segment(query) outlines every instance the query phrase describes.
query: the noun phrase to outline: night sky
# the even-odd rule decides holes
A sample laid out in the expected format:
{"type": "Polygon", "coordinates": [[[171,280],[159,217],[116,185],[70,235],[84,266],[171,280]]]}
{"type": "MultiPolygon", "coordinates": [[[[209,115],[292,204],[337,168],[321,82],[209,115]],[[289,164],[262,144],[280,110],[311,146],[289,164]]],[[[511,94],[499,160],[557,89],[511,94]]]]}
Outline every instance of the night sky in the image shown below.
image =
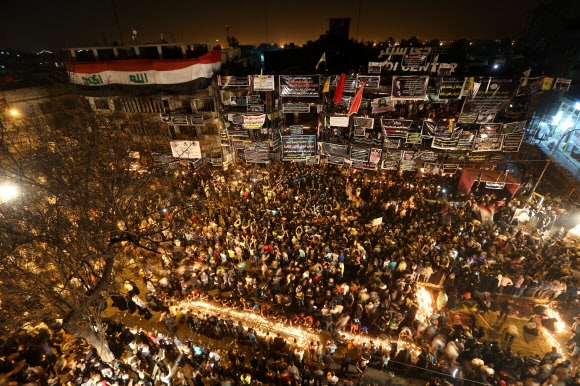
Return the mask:
{"type": "Polygon", "coordinates": [[[329,17],[348,17],[352,18],[350,36],[359,40],[383,40],[392,35],[396,40],[417,35],[421,40],[434,39],[450,40],[465,37],[470,39],[516,37],[523,32],[526,20],[530,13],[543,0],[373,0],[155,0],[63,0],[49,1],[29,0],[25,2],[4,2],[0,11],[0,46],[35,51],[46,49],[54,50],[67,47],[93,46],[120,40],[112,5],[116,4],[119,23],[126,44],[131,42],[131,24],[138,32],[138,44],[160,42],[162,32],[166,41],[214,42],[225,46],[225,24],[230,25],[230,33],[244,44],[254,44],[265,42],[283,44],[292,42],[302,44],[309,40],[315,40],[326,31],[329,17]],[[268,17],[268,35],[266,36],[266,13],[268,17]]]}

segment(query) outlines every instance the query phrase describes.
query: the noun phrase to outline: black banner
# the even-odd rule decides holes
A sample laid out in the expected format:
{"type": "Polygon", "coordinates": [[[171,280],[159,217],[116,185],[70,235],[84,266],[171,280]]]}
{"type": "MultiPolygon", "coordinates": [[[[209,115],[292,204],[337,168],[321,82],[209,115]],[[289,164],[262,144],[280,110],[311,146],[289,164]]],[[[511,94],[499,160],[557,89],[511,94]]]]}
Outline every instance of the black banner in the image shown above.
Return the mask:
{"type": "Polygon", "coordinates": [[[412,124],[413,120],[389,119],[381,119],[381,124],[383,133],[386,137],[397,138],[406,138],[412,124]]]}
{"type": "Polygon", "coordinates": [[[308,103],[283,103],[282,105],[283,113],[309,113],[310,111],[310,104],[308,103]]]}
{"type": "Polygon", "coordinates": [[[457,150],[471,150],[473,146],[473,144],[475,137],[476,132],[472,130],[462,130],[462,131],[457,140],[457,150]]]}
{"type": "Polygon", "coordinates": [[[379,89],[380,83],[380,76],[370,76],[358,75],[358,86],[359,88],[362,83],[363,82],[367,81],[366,82],[364,86],[365,89],[379,89]]]}
{"type": "Polygon", "coordinates": [[[502,148],[503,152],[518,152],[519,150],[524,137],[525,133],[517,133],[513,134],[508,134],[504,135],[503,143],[502,148]]]}
{"type": "Polygon", "coordinates": [[[279,78],[279,88],[280,96],[285,97],[318,97],[320,85],[320,75],[300,76],[287,76],[281,75],[279,78]]]}
{"type": "Polygon", "coordinates": [[[517,91],[516,96],[520,96],[525,95],[527,96],[541,93],[543,92],[542,88],[544,80],[544,77],[537,77],[533,78],[524,78],[520,80],[520,84],[517,91]]]}
{"type": "Polygon", "coordinates": [[[453,127],[453,124],[448,121],[437,122],[427,121],[423,121],[422,135],[426,137],[448,138],[457,137],[459,134],[461,129],[453,127]]]}
{"type": "Polygon", "coordinates": [[[287,137],[289,136],[282,137],[282,161],[305,161],[307,157],[316,155],[316,136],[302,135],[304,136],[295,136],[287,137]]]}
{"type": "Polygon", "coordinates": [[[398,170],[398,161],[396,161],[384,159],[382,162],[381,167],[381,169],[386,170],[398,170]]]}
{"type": "Polygon", "coordinates": [[[525,127],[526,121],[520,121],[516,122],[506,123],[503,124],[502,133],[505,134],[518,134],[525,133],[526,129],[525,127]]]}
{"type": "Polygon", "coordinates": [[[250,77],[248,76],[218,76],[218,85],[225,88],[226,87],[249,87],[250,83],[250,77]]]}
{"type": "Polygon", "coordinates": [[[387,137],[384,138],[383,147],[384,147],[388,149],[398,149],[400,146],[401,139],[400,138],[396,138],[392,139],[387,137]]]}
{"type": "Polygon", "coordinates": [[[473,86],[467,96],[463,106],[462,114],[470,115],[474,113],[478,113],[483,111],[490,112],[495,112],[503,110],[508,104],[512,96],[517,85],[512,79],[500,79],[488,78],[473,82],[473,86]]]}
{"type": "Polygon", "coordinates": [[[393,76],[392,91],[392,99],[400,99],[421,100],[425,99],[429,76],[393,76]]]}
{"type": "Polygon", "coordinates": [[[448,100],[455,99],[459,99],[465,82],[464,80],[460,81],[449,81],[445,80],[441,82],[439,93],[439,99],[448,100]]]}
{"type": "Polygon", "coordinates": [[[433,137],[431,147],[435,149],[450,150],[456,150],[457,148],[458,140],[457,136],[456,138],[449,137],[445,138],[439,137],[433,137]]]}
{"type": "Polygon", "coordinates": [[[303,125],[291,125],[290,128],[290,135],[292,136],[299,135],[303,135],[303,125]]]}
{"type": "Polygon", "coordinates": [[[328,143],[326,142],[321,144],[321,154],[327,156],[332,156],[337,157],[346,158],[348,154],[348,145],[343,145],[328,143]]]}
{"type": "Polygon", "coordinates": [[[406,142],[406,143],[415,144],[422,144],[422,137],[421,133],[407,133],[406,142]]]}
{"type": "Polygon", "coordinates": [[[238,106],[243,107],[247,106],[247,96],[230,96],[230,105],[233,106],[238,106]]]}
{"type": "Polygon", "coordinates": [[[369,158],[370,150],[367,148],[363,148],[352,146],[351,145],[350,152],[350,160],[368,162],[369,158]]]}

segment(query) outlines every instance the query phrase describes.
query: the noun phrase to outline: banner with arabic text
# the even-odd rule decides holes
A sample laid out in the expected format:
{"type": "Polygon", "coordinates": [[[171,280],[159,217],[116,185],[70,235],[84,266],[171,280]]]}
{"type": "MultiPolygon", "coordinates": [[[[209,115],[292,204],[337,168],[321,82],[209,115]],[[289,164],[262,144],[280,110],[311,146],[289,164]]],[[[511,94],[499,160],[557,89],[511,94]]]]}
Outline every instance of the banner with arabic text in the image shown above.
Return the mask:
{"type": "Polygon", "coordinates": [[[473,151],[476,152],[493,151],[497,151],[501,150],[502,144],[502,124],[497,123],[495,124],[486,124],[480,125],[479,129],[476,135],[474,140],[473,151]]]}
{"type": "Polygon", "coordinates": [[[429,78],[428,76],[393,76],[391,98],[394,99],[421,100],[425,99],[427,91],[427,87],[429,78]]]}
{"type": "Polygon", "coordinates": [[[316,155],[316,136],[304,135],[302,136],[294,136],[288,137],[286,136],[282,137],[282,161],[305,161],[307,157],[316,155]]]}
{"type": "Polygon", "coordinates": [[[283,97],[318,97],[320,86],[320,75],[290,76],[280,75],[279,80],[279,94],[283,97]]]}
{"type": "Polygon", "coordinates": [[[413,122],[412,120],[390,119],[381,119],[381,125],[383,133],[386,137],[397,138],[406,138],[409,131],[413,122]]]}

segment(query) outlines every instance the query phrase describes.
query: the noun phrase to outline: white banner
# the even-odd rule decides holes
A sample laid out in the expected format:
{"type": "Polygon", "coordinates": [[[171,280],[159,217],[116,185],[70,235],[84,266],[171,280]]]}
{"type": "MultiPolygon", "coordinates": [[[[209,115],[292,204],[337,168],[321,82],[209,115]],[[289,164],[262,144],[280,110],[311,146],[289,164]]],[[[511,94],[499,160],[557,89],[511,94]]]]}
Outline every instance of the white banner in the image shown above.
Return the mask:
{"type": "Polygon", "coordinates": [[[254,75],[253,78],[253,87],[254,91],[274,91],[275,87],[274,76],[272,75],[254,75]]]}
{"type": "Polygon", "coordinates": [[[172,152],[173,157],[177,158],[198,159],[202,158],[200,146],[200,141],[171,141],[170,144],[172,152]]]}
{"type": "Polygon", "coordinates": [[[334,117],[330,117],[330,124],[331,126],[340,127],[348,127],[349,123],[349,117],[347,116],[332,116],[334,117]]]}
{"type": "Polygon", "coordinates": [[[244,120],[242,127],[246,129],[261,129],[265,121],[265,114],[260,114],[262,115],[245,115],[243,116],[244,120]]]}

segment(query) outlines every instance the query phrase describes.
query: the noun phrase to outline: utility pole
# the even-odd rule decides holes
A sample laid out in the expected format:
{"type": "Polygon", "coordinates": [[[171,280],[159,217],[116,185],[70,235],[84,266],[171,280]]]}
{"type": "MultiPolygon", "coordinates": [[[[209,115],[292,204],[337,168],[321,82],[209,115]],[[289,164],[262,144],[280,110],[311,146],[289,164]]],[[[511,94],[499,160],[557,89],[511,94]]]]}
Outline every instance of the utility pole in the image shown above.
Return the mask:
{"type": "Polygon", "coordinates": [[[111,0],[111,5],[115,20],[116,26],[117,27],[120,38],[120,42],[122,46],[126,45],[124,43],[123,35],[121,29],[117,11],[115,0],[111,0]]]}

